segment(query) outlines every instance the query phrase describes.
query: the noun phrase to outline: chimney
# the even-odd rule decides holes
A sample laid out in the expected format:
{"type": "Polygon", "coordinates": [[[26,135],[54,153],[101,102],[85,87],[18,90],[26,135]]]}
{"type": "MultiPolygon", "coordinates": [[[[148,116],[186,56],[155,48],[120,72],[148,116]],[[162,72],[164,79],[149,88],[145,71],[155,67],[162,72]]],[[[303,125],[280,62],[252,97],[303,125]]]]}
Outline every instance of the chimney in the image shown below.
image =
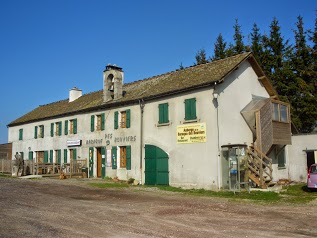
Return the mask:
{"type": "Polygon", "coordinates": [[[69,95],[69,102],[71,102],[77,99],[82,96],[82,90],[81,90],[76,87],[75,87],[71,89],[70,88],[69,95]]]}
{"type": "Polygon", "coordinates": [[[114,99],[115,100],[122,98],[123,94],[123,90],[122,89],[123,85],[124,73],[122,69],[122,68],[115,66],[117,65],[111,65],[109,63],[104,71],[104,85],[103,92],[104,102],[107,102],[114,99]]]}

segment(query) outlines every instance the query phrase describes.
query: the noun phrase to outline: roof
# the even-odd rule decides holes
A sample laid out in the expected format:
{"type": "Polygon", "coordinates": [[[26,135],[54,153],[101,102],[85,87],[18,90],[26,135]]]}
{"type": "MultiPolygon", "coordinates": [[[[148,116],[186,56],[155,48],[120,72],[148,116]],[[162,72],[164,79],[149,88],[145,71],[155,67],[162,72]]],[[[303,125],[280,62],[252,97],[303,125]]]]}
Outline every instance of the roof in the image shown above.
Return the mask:
{"type": "Polygon", "coordinates": [[[9,127],[37,121],[60,117],[73,114],[80,113],[118,106],[118,105],[134,103],[141,99],[147,100],[186,91],[205,86],[212,85],[216,82],[220,82],[243,62],[248,59],[254,68],[259,77],[263,77],[264,73],[256,62],[251,52],[249,52],[208,63],[190,67],[180,70],[178,70],[123,85],[124,97],[117,100],[113,100],[108,102],[103,102],[103,88],[102,90],[86,94],[71,102],[67,99],[40,106],[28,113],[8,124],[9,127]]]}

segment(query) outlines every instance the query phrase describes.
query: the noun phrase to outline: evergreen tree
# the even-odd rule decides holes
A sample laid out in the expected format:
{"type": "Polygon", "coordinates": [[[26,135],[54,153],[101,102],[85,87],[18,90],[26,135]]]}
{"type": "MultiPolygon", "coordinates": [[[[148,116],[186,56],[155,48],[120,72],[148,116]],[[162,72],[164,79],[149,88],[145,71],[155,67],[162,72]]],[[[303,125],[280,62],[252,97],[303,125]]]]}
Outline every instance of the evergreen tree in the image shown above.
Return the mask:
{"type": "Polygon", "coordinates": [[[289,96],[292,108],[292,112],[293,122],[298,129],[302,132],[310,132],[313,130],[317,116],[317,98],[315,92],[315,87],[313,77],[314,73],[312,67],[312,59],[310,55],[311,50],[308,44],[306,39],[307,33],[304,29],[303,17],[298,16],[296,24],[296,29],[294,30],[295,40],[295,45],[293,49],[291,60],[291,65],[294,76],[292,84],[289,84],[290,91],[289,96]]]}
{"type": "Polygon", "coordinates": [[[233,48],[233,50],[235,54],[239,54],[245,52],[245,48],[246,48],[243,42],[243,38],[241,30],[241,26],[238,23],[238,19],[235,20],[234,31],[234,35],[233,37],[235,44],[233,48]]]}
{"type": "Polygon", "coordinates": [[[205,49],[202,49],[198,51],[195,57],[196,61],[195,65],[198,65],[203,64],[208,62],[206,55],[206,53],[205,49]]]}
{"type": "Polygon", "coordinates": [[[217,60],[222,59],[226,57],[226,43],[222,36],[221,32],[217,37],[216,42],[214,45],[214,55],[211,60],[217,60]]]}
{"type": "Polygon", "coordinates": [[[183,64],[182,66],[182,61],[179,67],[180,70],[184,69],[183,64]]]}
{"type": "Polygon", "coordinates": [[[251,39],[251,50],[253,53],[258,62],[261,64],[262,60],[263,48],[262,41],[262,37],[260,33],[259,32],[259,28],[258,28],[256,23],[254,23],[253,26],[251,34],[250,33],[251,39]]]}

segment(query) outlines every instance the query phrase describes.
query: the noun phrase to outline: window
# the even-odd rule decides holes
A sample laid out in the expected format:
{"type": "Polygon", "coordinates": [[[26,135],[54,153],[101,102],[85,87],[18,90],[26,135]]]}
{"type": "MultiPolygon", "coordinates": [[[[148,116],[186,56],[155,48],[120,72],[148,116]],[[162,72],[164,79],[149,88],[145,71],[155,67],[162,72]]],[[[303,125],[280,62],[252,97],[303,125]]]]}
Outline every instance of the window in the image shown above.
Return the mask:
{"type": "Polygon", "coordinates": [[[35,126],[34,131],[34,139],[40,138],[44,138],[44,125],[39,125],[41,126],[35,126]]]}
{"type": "Polygon", "coordinates": [[[96,123],[95,120],[95,115],[91,115],[91,132],[96,131],[94,130],[100,131],[104,130],[105,126],[105,115],[103,112],[102,114],[96,115],[96,123]]]}
{"type": "Polygon", "coordinates": [[[61,150],[55,150],[55,163],[60,164],[61,164],[61,150]]]}
{"type": "Polygon", "coordinates": [[[280,103],[274,102],[272,104],[272,118],[274,121],[287,122],[285,123],[289,122],[289,119],[288,106],[280,103]]]}
{"type": "Polygon", "coordinates": [[[77,134],[77,119],[73,119],[71,120],[65,120],[64,133],[65,135],[72,134],[77,134]],[[69,128],[68,126],[69,124],[69,128]]]}
{"type": "Polygon", "coordinates": [[[123,146],[119,147],[120,149],[120,168],[126,168],[127,170],[131,170],[131,146],[123,146]]]}
{"type": "Polygon", "coordinates": [[[190,98],[192,99],[186,99],[185,102],[185,121],[191,120],[195,120],[197,119],[196,112],[196,99],[194,98],[190,98]]]}
{"type": "Polygon", "coordinates": [[[130,123],[131,113],[130,109],[127,109],[127,110],[119,112],[117,111],[114,112],[114,128],[117,129],[119,128],[119,124],[121,128],[130,128],[130,123]]]}
{"type": "Polygon", "coordinates": [[[70,154],[70,159],[72,160],[76,160],[77,155],[76,151],[77,153],[76,149],[71,149],[69,150],[70,154]]]}
{"type": "Polygon", "coordinates": [[[168,107],[168,103],[162,103],[164,104],[159,104],[159,119],[158,123],[160,124],[169,123],[168,107]]]}
{"type": "Polygon", "coordinates": [[[19,140],[23,140],[23,129],[19,129],[19,140]]]}
{"type": "Polygon", "coordinates": [[[284,148],[277,154],[278,164],[278,168],[285,168],[285,148],[284,148]]]}
{"type": "Polygon", "coordinates": [[[44,138],[44,125],[40,125],[39,128],[39,132],[38,137],[40,138],[44,138]]]}
{"type": "Polygon", "coordinates": [[[44,163],[44,151],[37,151],[36,153],[37,163],[44,163]]]}
{"type": "Polygon", "coordinates": [[[56,129],[55,134],[57,136],[61,136],[62,134],[62,122],[60,121],[61,122],[56,122],[55,125],[56,129]]]}
{"type": "Polygon", "coordinates": [[[70,134],[77,134],[77,119],[72,119],[74,120],[70,120],[70,134]]]}

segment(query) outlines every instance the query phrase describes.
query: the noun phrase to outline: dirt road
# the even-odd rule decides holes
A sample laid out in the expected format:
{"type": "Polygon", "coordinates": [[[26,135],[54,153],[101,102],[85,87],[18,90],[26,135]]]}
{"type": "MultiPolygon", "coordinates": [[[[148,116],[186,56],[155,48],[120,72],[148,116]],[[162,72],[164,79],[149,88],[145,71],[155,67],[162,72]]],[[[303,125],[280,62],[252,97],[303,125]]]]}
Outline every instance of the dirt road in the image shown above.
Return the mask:
{"type": "Polygon", "coordinates": [[[70,179],[63,180],[51,179],[28,180],[0,178],[0,237],[180,237],[184,238],[191,237],[317,237],[316,225],[317,217],[317,202],[312,205],[261,205],[248,202],[231,202],[227,199],[211,198],[192,196],[175,193],[159,191],[154,188],[142,189],[135,188],[125,189],[102,189],[89,187],[86,182],[70,179]]]}

